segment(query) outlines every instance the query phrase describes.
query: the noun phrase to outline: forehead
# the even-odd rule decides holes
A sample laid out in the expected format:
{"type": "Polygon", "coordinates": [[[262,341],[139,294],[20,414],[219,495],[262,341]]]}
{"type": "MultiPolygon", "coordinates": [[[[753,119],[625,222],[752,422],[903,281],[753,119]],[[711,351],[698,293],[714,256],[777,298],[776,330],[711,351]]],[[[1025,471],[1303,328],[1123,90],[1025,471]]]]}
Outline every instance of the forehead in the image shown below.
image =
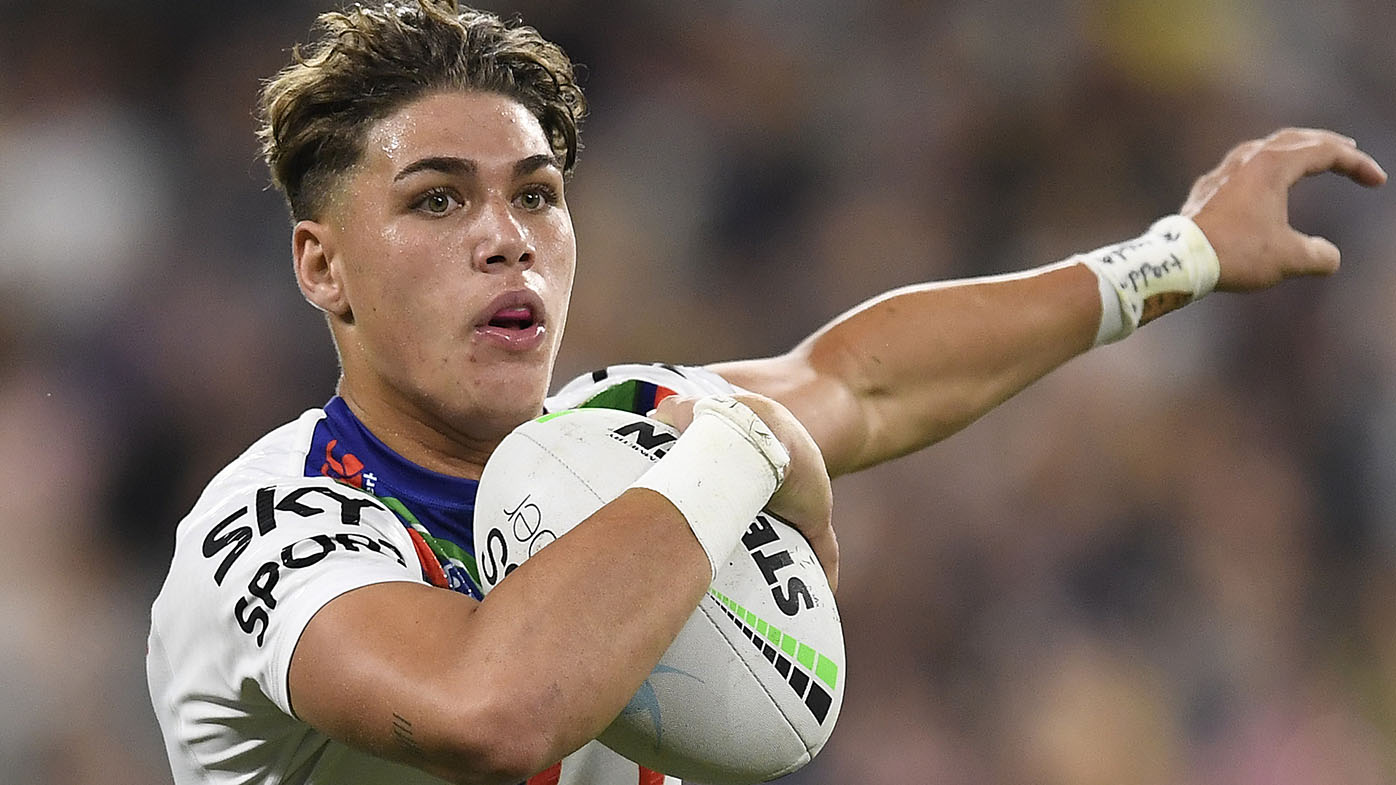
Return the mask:
{"type": "Polygon", "coordinates": [[[430,94],[405,105],[370,128],[365,140],[361,163],[365,169],[393,172],[421,157],[448,156],[472,160],[484,168],[491,165],[508,166],[530,156],[551,154],[551,147],[537,119],[517,101],[495,93],[450,91],[430,94]]]}

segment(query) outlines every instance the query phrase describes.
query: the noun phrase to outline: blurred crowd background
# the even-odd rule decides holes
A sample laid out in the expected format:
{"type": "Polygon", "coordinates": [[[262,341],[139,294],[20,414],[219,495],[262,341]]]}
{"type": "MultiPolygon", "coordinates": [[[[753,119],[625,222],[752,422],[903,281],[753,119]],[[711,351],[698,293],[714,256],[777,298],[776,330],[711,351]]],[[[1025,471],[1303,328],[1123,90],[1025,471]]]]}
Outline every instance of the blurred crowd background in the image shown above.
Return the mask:
{"type": "MultiPolygon", "coordinates": [[[[836,484],[848,666],[847,700],[833,741],[791,784],[1228,785],[1396,783],[1396,189],[1369,193],[1331,175],[1300,184],[1290,204],[1296,226],[1331,238],[1345,251],[1342,273],[1250,296],[1218,295],[1073,362],[943,444],[836,484]]],[[[1329,126],[1353,135],[1390,168],[1396,163],[1396,5],[1389,0],[833,0],[713,2],[522,0],[485,6],[526,19],[583,63],[592,112],[569,199],[579,235],[580,274],[557,381],[613,361],[704,362],[777,353],[858,300],[900,284],[1021,269],[1132,236],[1182,203],[1191,182],[1237,142],[1284,125],[1329,126]]],[[[148,607],[163,577],[175,524],[211,475],[260,434],[331,396],[337,367],[321,318],[299,298],[290,271],[289,222],[254,147],[254,95],[328,3],[274,0],[206,4],[163,0],[0,1],[0,451],[8,478],[0,506],[0,781],[41,785],[147,785],[170,780],[143,679],[148,607]]]]}

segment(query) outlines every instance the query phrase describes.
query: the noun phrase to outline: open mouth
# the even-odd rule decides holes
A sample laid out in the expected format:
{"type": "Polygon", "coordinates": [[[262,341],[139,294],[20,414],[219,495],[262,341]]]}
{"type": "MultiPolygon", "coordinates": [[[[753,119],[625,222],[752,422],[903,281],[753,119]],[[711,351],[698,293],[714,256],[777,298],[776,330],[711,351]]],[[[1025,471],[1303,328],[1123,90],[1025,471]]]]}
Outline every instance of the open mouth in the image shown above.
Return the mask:
{"type": "Polygon", "coordinates": [[[499,309],[487,323],[491,327],[508,330],[525,330],[532,329],[538,324],[533,308],[529,306],[517,306],[499,309]]]}
{"type": "Polygon", "coordinates": [[[486,312],[489,317],[476,327],[476,336],[492,344],[514,352],[530,351],[542,345],[546,331],[543,304],[537,295],[528,291],[516,291],[502,295],[494,301],[486,312]]]}

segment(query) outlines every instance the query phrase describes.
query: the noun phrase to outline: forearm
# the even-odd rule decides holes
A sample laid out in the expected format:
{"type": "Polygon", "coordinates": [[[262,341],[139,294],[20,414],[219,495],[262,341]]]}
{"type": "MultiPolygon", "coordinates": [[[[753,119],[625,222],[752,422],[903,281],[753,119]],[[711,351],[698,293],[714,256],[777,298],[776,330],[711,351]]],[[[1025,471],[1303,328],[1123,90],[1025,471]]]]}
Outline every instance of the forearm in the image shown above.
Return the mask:
{"type": "Polygon", "coordinates": [[[289,677],[293,704],[299,717],[335,738],[385,758],[401,761],[456,782],[515,782],[567,755],[600,733],[626,704],[695,608],[711,580],[709,561],[682,516],[662,495],[632,489],[520,566],[479,604],[459,594],[412,583],[377,584],[343,595],[324,607],[305,630],[295,651],[289,677]],[[352,641],[353,656],[345,656],[347,641],[352,641]]]}
{"type": "Polygon", "coordinates": [[[548,737],[542,764],[558,760],[600,734],[634,694],[695,609],[712,579],[707,558],[682,516],[666,498],[646,489],[633,489],[533,557],[495,588],[473,613],[467,647],[476,662],[467,665],[474,679],[497,686],[503,706],[518,708],[513,717],[522,727],[548,737]]]}
{"type": "Polygon", "coordinates": [[[783,357],[718,365],[713,368],[734,383],[781,400],[808,426],[823,451],[831,474],[845,474],[916,450],[954,434],[1037,379],[1093,346],[1101,316],[1101,297],[1096,275],[1079,263],[1006,276],[911,286],[869,301],[834,319],[783,357]]]}
{"type": "Polygon", "coordinates": [[[1026,275],[935,284],[904,289],[837,319],[799,347],[818,371],[834,373],[852,387],[854,396],[861,401],[869,432],[845,469],[851,471],[914,451],[954,434],[1041,377],[1092,346],[1100,319],[1101,301],[1096,276],[1079,264],[1026,275]]]}

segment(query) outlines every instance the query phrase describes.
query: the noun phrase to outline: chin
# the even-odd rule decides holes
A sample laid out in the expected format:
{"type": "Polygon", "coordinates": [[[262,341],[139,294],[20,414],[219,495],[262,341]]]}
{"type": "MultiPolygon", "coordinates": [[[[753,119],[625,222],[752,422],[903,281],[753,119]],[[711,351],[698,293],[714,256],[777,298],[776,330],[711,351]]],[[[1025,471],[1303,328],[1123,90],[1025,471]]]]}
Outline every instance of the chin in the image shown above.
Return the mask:
{"type": "Polygon", "coordinates": [[[502,437],[522,424],[539,416],[543,413],[543,402],[541,397],[536,404],[522,405],[517,404],[495,407],[491,407],[485,411],[477,411],[476,416],[481,422],[491,426],[491,431],[502,437]]]}
{"type": "Polygon", "coordinates": [[[487,428],[501,437],[519,425],[542,414],[550,379],[548,375],[539,376],[536,372],[527,375],[515,374],[501,374],[489,379],[478,380],[472,387],[471,394],[464,403],[464,409],[457,413],[461,418],[487,428]]]}

